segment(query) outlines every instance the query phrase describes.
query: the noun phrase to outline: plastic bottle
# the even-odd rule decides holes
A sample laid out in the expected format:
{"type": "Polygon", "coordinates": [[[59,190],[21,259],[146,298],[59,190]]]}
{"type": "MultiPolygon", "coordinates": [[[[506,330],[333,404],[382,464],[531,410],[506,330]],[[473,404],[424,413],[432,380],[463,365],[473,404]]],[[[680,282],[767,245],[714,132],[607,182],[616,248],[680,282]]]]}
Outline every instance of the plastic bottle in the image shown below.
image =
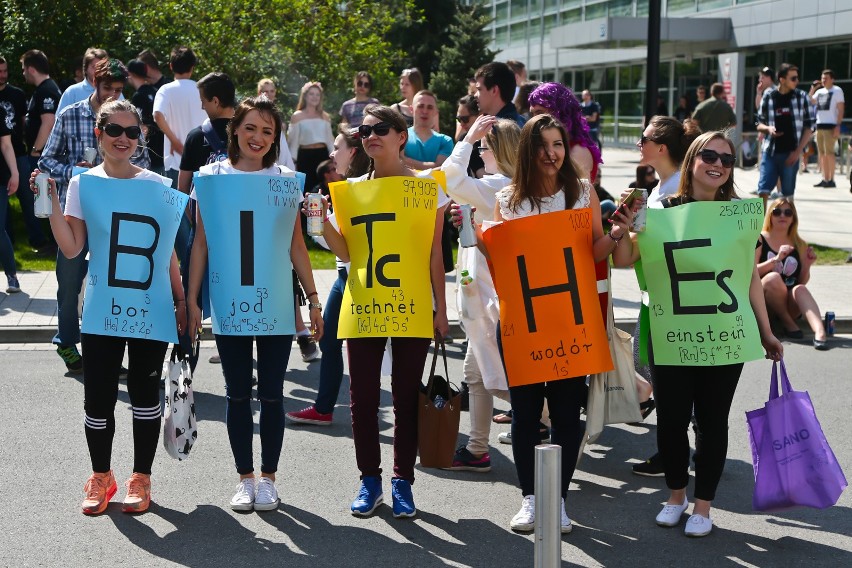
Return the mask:
{"type": "Polygon", "coordinates": [[[466,270],[462,270],[461,275],[459,282],[462,286],[469,286],[473,283],[473,278],[470,276],[468,271],[466,270]]]}

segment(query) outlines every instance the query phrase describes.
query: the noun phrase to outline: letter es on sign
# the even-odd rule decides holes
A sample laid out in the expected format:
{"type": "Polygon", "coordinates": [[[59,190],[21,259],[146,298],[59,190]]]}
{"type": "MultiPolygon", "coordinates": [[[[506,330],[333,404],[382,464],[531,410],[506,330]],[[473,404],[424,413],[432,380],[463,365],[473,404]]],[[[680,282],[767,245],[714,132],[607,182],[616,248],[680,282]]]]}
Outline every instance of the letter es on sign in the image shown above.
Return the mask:
{"type": "Polygon", "coordinates": [[[677,242],[663,242],[665,260],[671,281],[671,286],[673,313],[677,315],[715,314],[719,311],[726,313],[736,312],[738,308],[738,301],[725,280],[730,278],[734,272],[730,270],[724,270],[717,275],[712,272],[678,272],[673,253],[678,250],[707,247],[712,246],[711,239],[693,239],[677,242]],[[730,299],[730,303],[715,305],[699,305],[687,306],[683,305],[680,292],[681,284],[687,282],[698,282],[700,281],[715,281],[730,299]]]}

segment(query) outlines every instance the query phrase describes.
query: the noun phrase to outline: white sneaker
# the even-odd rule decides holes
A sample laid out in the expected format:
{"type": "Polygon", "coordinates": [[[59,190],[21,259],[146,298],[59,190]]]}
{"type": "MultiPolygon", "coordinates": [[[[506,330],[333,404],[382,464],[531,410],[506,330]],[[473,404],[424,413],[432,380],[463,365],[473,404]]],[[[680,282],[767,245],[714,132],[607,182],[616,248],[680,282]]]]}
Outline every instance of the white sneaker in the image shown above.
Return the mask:
{"type": "Polygon", "coordinates": [[[698,514],[692,514],[689,518],[686,524],[684,532],[686,536],[693,537],[702,537],[708,535],[712,530],[713,524],[711,519],[698,514]]]}
{"type": "Polygon", "coordinates": [[[254,502],[254,511],[267,511],[277,509],[280,502],[278,494],[273,481],[267,477],[261,476],[258,481],[256,494],[254,502]]]}
{"type": "Polygon", "coordinates": [[[659,526],[670,527],[676,526],[680,521],[681,516],[686,510],[689,504],[687,498],[685,497],[682,505],[674,505],[666,504],[656,518],[656,522],[659,526]]]}
{"type": "Polygon", "coordinates": [[[534,530],[535,520],[535,495],[530,495],[525,497],[524,497],[521,508],[517,514],[512,519],[510,523],[510,528],[513,530],[526,532],[534,530]]]}
{"type": "Polygon", "coordinates": [[[568,534],[573,530],[573,526],[572,522],[568,516],[565,507],[565,502],[562,498],[561,507],[561,534],[568,534]]]}
{"type": "Polygon", "coordinates": [[[254,477],[248,477],[240,480],[237,486],[235,495],[231,498],[230,505],[231,509],[237,511],[252,511],[255,499],[255,493],[256,481],[254,477]]]}

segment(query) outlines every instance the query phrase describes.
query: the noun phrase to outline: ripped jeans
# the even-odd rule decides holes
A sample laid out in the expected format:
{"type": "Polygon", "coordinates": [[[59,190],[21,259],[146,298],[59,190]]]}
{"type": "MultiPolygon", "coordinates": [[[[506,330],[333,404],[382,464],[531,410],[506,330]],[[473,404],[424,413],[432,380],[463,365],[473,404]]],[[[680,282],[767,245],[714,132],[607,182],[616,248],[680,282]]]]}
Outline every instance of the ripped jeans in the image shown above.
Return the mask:
{"type": "Polygon", "coordinates": [[[226,425],[237,471],[241,475],[254,473],[252,443],[254,427],[251,405],[253,367],[253,343],[257,343],[257,357],[258,397],[260,404],[259,429],[261,444],[261,473],[276,473],[283,442],[284,426],[283,385],[292,346],[292,335],[248,336],[215,335],[216,342],[226,383],[226,425]]]}

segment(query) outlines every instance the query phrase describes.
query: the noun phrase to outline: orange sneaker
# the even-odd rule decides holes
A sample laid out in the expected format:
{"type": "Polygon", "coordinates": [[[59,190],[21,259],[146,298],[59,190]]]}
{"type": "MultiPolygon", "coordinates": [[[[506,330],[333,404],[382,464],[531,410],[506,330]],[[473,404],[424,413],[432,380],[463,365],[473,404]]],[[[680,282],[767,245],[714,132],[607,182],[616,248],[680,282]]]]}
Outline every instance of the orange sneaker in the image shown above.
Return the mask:
{"type": "Polygon", "coordinates": [[[130,513],[140,513],[144,512],[149,508],[151,489],[150,475],[138,473],[134,472],[125,484],[127,488],[127,494],[123,503],[123,512],[130,513]]]}
{"type": "Polygon", "coordinates": [[[82,512],[87,515],[97,515],[103,513],[107,507],[110,500],[117,491],[117,485],[112,470],[105,473],[92,473],[85,485],[84,489],[86,496],[82,503],[82,512]]]}

